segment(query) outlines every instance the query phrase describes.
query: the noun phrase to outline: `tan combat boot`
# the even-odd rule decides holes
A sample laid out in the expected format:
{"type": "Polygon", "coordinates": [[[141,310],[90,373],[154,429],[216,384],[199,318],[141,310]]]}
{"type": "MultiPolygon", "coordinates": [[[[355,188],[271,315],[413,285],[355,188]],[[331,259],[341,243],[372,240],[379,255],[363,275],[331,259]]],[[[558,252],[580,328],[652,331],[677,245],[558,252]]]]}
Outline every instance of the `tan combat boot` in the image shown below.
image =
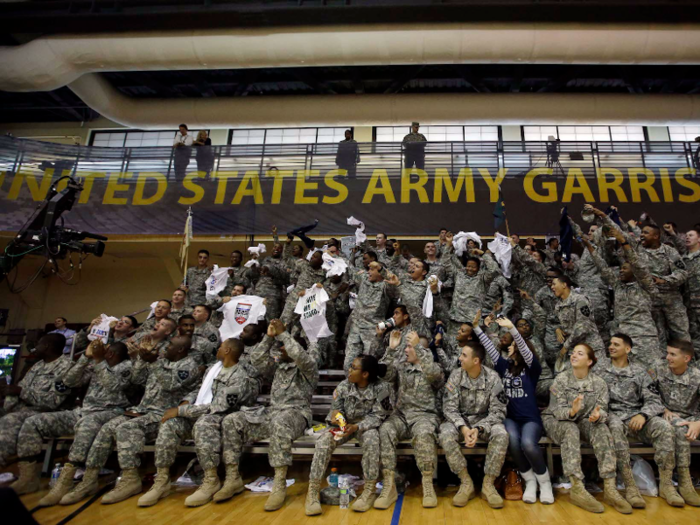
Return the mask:
{"type": "Polygon", "coordinates": [[[660,477],[659,488],[659,494],[661,498],[665,499],[668,504],[674,507],[685,507],[685,501],[677,491],[672,481],[673,469],[667,469],[665,470],[659,470],[660,477]]]}
{"type": "Polygon", "coordinates": [[[377,480],[365,480],[364,489],[360,497],[355,500],[351,507],[353,511],[361,512],[365,512],[371,509],[376,499],[376,484],[377,480]]]}
{"type": "Polygon", "coordinates": [[[160,499],[164,498],[170,494],[170,476],[169,467],[159,467],[154,479],[154,483],[148,492],[139,498],[137,505],[140,507],[149,507],[155,505],[160,499]]]}
{"type": "Polygon", "coordinates": [[[61,499],[59,503],[62,505],[72,505],[96,493],[99,490],[98,481],[99,468],[87,468],[84,474],[82,481],[64,496],[61,499]]]}
{"type": "Polygon", "coordinates": [[[37,504],[40,507],[46,507],[53,506],[59,503],[62,498],[73,489],[74,483],[73,479],[75,474],[76,468],[72,463],[66,463],[63,467],[60,475],[57,481],[48,494],[43,497],[37,504]]]}
{"type": "Polygon", "coordinates": [[[123,469],[121,477],[114,489],[109,492],[102,498],[101,503],[104,504],[111,504],[120,502],[142,492],[142,482],[140,477],[136,468],[129,469],[123,469]]]}
{"type": "Polygon", "coordinates": [[[438,502],[434,488],[433,481],[433,472],[426,472],[422,474],[423,500],[422,504],[424,508],[432,508],[437,507],[438,502]]]}
{"type": "Polygon", "coordinates": [[[632,507],[620,494],[616,487],[616,481],[615,477],[604,479],[604,502],[605,502],[619,512],[623,514],[632,514],[632,507]]]}
{"type": "Polygon", "coordinates": [[[223,486],[213,497],[213,501],[218,502],[222,502],[231,498],[235,495],[243,491],[245,487],[238,468],[238,464],[226,464],[226,477],[223,486]]]}
{"type": "Polygon", "coordinates": [[[190,507],[197,507],[205,504],[211,501],[214,494],[218,492],[221,488],[221,483],[218,476],[216,467],[206,470],[203,482],[202,483],[195,493],[186,498],[185,502],[185,506],[190,507]]]}
{"type": "Polygon", "coordinates": [[[37,466],[37,462],[20,461],[18,465],[19,469],[19,476],[17,480],[9,486],[19,495],[22,495],[37,492],[40,487],[40,471],[41,465],[37,466]]]}
{"type": "Polygon", "coordinates": [[[604,506],[591,495],[585,488],[583,481],[573,476],[570,476],[572,487],[569,494],[571,503],[587,511],[594,513],[600,513],[604,512],[604,506]]]}
{"type": "Polygon", "coordinates": [[[639,491],[634,479],[629,463],[626,463],[621,469],[621,471],[626,489],[625,498],[632,508],[638,509],[642,509],[646,508],[646,503],[639,491]]]}
{"type": "Polygon", "coordinates": [[[275,467],[275,474],[271,493],[266,502],[264,507],[266,511],[275,511],[279,509],[283,506],[286,496],[286,480],[287,467],[275,467]]]}
{"type": "Polygon", "coordinates": [[[397,501],[398,497],[398,493],[395,484],[395,472],[391,470],[383,470],[383,487],[379,497],[378,497],[374,503],[374,508],[382,510],[387,509],[397,501]]]}
{"type": "Polygon", "coordinates": [[[322,508],[320,502],[320,488],[321,480],[316,480],[310,479],[307,494],[305,505],[305,512],[307,516],[311,516],[320,515],[322,512],[322,508]]]}
{"type": "Polygon", "coordinates": [[[502,497],[498,493],[494,486],[495,476],[490,475],[486,475],[484,478],[481,491],[481,497],[486,500],[488,504],[491,508],[498,509],[503,508],[504,504],[502,497]]]}
{"type": "Polygon", "coordinates": [[[467,505],[468,501],[475,497],[475,492],[473,482],[466,468],[459,473],[459,476],[461,483],[458,491],[453,498],[452,502],[455,507],[463,507],[467,505]]]}
{"type": "Polygon", "coordinates": [[[693,485],[688,466],[684,468],[679,467],[677,468],[678,476],[678,491],[686,504],[697,507],[700,507],[700,497],[693,485]]]}

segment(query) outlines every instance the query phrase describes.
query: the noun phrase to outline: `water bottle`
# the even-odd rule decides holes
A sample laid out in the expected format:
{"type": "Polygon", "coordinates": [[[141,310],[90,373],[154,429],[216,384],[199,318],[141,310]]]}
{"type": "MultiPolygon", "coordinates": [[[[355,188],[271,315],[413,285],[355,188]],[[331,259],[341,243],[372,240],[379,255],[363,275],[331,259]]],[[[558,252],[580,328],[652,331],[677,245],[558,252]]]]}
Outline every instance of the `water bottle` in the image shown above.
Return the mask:
{"type": "Polygon", "coordinates": [[[342,478],[340,482],[340,498],[339,500],[341,509],[347,509],[349,505],[349,501],[348,482],[346,478],[342,478]]]}
{"type": "Polygon", "coordinates": [[[338,475],[337,468],[331,468],[331,473],[329,477],[329,483],[331,487],[333,487],[337,488],[338,486],[338,475]]]}
{"type": "Polygon", "coordinates": [[[50,487],[54,487],[54,486],[57,482],[60,476],[61,470],[61,465],[60,463],[56,463],[54,468],[51,473],[50,486],[50,487]]]}

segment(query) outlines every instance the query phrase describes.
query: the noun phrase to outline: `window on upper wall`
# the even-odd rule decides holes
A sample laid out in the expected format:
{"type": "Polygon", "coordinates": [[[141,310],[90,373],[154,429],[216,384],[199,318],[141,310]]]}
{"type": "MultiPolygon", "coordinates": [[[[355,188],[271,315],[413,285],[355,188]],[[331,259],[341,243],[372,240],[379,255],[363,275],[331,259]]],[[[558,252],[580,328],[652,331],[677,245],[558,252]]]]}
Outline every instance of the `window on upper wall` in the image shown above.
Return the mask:
{"type": "Polygon", "coordinates": [[[643,126],[523,126],[524,135],[525,141],[547,141],[550,135],[563,141],[645,141],[644,130],[643,126]]]}
{"type": "MultiPolygon", "coordinates": [[[[106,131],[96,131],[92,133],[91,140],[91,145],[99,147],[157,147],[172,146],[175,137],[178,131],[168,130],[166,131],[122,131],[118,132],[106,131]]],[[[188,133],[196,138],[199,130],[189,130],[188,133]]]]}
{"type": "Polygon", "coordinates": [[[326,143],[335,143],[344,140],[345,136],[345,131],[353,128],[341,127],[336,128],[284,128],[262,129],[232,129],[229,135],[229,144],[236,145],[275,144],[303,144],[326,143]]]}
{"type": "Polygon", "coordinates": [[[679,141],[690,142],[694,141],[696,137],[700,136],[700,125],[696,126],[668,126],[670,141],[679,141]]]}
{"type": "MultiPolygon", "coordinates": [[[[419,127],[419,133],[423,134],[429,142],[469,142],[474,141],[479,142],[494,141],[498,141],[499,137],[499,126],[493,126],[434,125],[427,125],[419,127]]],[[[380,126],[376,127],[376,142],[402,142],[404,137],[411,132],[411,125],[407,126],[380,126]]]]}

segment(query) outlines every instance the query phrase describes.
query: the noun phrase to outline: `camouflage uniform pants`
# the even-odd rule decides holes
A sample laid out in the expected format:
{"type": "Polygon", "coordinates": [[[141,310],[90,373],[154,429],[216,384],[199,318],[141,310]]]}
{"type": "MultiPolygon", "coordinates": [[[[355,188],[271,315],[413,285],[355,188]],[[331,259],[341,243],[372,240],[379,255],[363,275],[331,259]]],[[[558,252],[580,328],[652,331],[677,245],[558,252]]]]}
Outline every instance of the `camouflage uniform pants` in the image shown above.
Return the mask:
{"type": "Polygon", "coordinates": [[[628,437],[643,443],[654,446],[655,450],[654,458],[660,470],[672,469],[675,467],[674,440],[673,430],[668,422],[660,417],[651,417],[641,430],[636,432],[629,428],[630,418],[624,421],[614,415],[609,415],[608,426],[614,441],[617,459],[618,471],[624,466],[630,464],[630,457],[628,437]]]}
{"type": "Polygon", "coordinates": [[[375,330],[376,326],[365,320],[361,320],[355,319],[347,341],[345,353],[344,370],[347,372],[355,358],[364,354],[371,354],[371,349],[376,337],[375,330]]]}
{"type": "Polygon", "coordinates": [[[322,480],[327,469],[332,454],[336,447],[345,443],[356,437],[362,448],[362,467],[365,480],[375,480],[379,477],[380,443],[379,433],[377,429],[371,429],[364,432],[360,431],[348,437],[344,437],[337,442],[330,431],[326,431],[319,436],[315,445],[315,449],[310,472],[310,479],[317,480],[322,480]]]}
{"type": "Polygon", "coordinates": [[[562,345],[558,341],[556,335],[556,329],[560,327],[558,323],[556,324],[548,322],[547,323],[544,340],[544,357],[547,364],[553,369],[562,345]]]}
{"type": "Polygon", "coordinates": [[[109,421],[123,414],[123,409],[114,409],[95,412],[83,412],[79,409],[68,411],[43,413],[35,415],[26,420],[22,426],[18,438],[17,451],[19,458],[28,458],[41,454],[43,438],[73,435],[74,439],[69,454],[69,462],[74,463],[84,463],[91,447],[102,426],[109,421]]]}
{"type": "Polygon", "coordinates": [[[699,421],[698,417],[694,417],[692,418],[684,418],[674,419],[670,424],[674,432],[675,450],[675,459],[676,467],[681,468],[686,468],[690,467],[691,461],[691,454],[690,443],[685,436],[688,427],[682,426],[677,426],[677,423],[684,421],[699,421]]]}
{"type": "MultiPolygon", "coordinates": [[[[509,441],[508,433],[502,424],[496,424],[491,427],[491,432],[484,432],[484,437],[488,442],[484,471],[486,475],[499,476],[507,453],[509,441]]],[[[440,433],[439,437],[441,446],[445,452],[446,459],[453,473],[458,474],[467,467],[466,457],[461,453],[460,444],[464,439],[460,431],[450,422],[444,422],[440,427],[440,433]]]]}
{"type": "Polygon", "coordinates": [[[695,356],[692,363],[695,367],[700,368],[700,307],[690,307],[688,310],[689,326],[689,330],[695,351],[695,356]]]}
{"type": "Polygon", "coordinates": [[[271,412],[267,410],[260,416],[249,415],[244,412],[236,412],[225,417],[222,422],[223,444],[223,458],[225,464],[239,464],[244,444],[269,438],[270,444],[268,456],[270,465],[274,468],[292,465],[292,447],[294,440],[302,436],[307,426],[307,421],[299,411],[290,409],[271,412]]]}
{"type": "Polygon", "coordinates": [[[111,420],[103,426],[94,441],[87,458],[86,464],[87,468],[102,468],[105,464],[116,442],[119,462],[121,469],[139,468],[140,464],[140,455],[143,451],[146,441],[156,440],[162,413],[150,413],[139,417],[133,417],[121,416],[111,420]]]}
{"type": "Polygon", "coordinates": [[[675,338],[690,341],[688,314],[684,305],[680,292],[664,292],[656,294],[653,298],[652,316],[656,325],[661,347],[665,349],[667,340],[675,338]]]}
{"type": "Polygon", "coordinates": [[[588,442],[592,445],[597,460],[600,476],[605,479],[614,477],[616,472],[616,459],[613,439],[607,425],[600,423],[592,423],[586,419],[578,422],[572,421],[559,421],[550,415],[543,418],[543,423],[548,437],[561,446],[561,452],[563,471],[565,475],[576,477],[583,480],[584,476],[581,466],[581,440],[588,442]]]}
{"type": "Polygon", "coordinates": [[[396,471],[396,447],[399,441],[410,438],[414,449],[417,466],[422,473],[430,473],[434,472],[437,451],[436,440],[439,424],[439,420],[437,416],[426,414],[413,420],[409,423],[401,413],[396,412],[381,424],[379,431],[382,468],[392,471],[396,471]]]}
{"type": "Polygon", "coordinates": [[[219,464],[222,445],[221,434],[221,422],[224,416],[216,414],[206,414],[194,420],[181,417],[172,418],[160,425],[156,442],[155,465],[160,468],[168,468],[174,463],[179,445],[185,440],[194,438],[198,460],[203,469],[217,468],[219,464]]]}
{"type": "Polygon", "coordinates": [[[17,454],[17,443],[19,433],[24,422],[29,418],[41,412],[23,408],[15,412],[11,412],[0,418],[0,466],[4,466],[9,457],[17,454]]]}

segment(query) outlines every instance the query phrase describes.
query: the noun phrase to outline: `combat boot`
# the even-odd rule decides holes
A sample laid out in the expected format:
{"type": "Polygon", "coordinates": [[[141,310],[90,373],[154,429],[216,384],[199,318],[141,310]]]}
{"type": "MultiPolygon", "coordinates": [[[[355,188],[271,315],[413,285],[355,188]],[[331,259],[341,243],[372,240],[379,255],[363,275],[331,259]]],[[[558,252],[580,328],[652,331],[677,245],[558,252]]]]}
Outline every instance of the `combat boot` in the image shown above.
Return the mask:
{"type": "Polygon", "coordinates": [[[660,477],[659,488],[659,493],[660,497],[664,498],[669,505],[680,508],[685,506],[685,501],[677,491],[672,481],[673,469],[666,469],[664,470],[659,470],[660,477]]]}
{"type": "Polygon", "coordinates": [[[570,476],[572,487],[569,494],[571,503],[587,511],[594,513],[600,513],[604,512],[604,506],[598,501],[586,490],[582,480],[573,476],[570,476]]]}
{"type": "Polygon", "coordinates": [[[283,506],[286,496],[286,479],[287,467],[275,467],[275,474],[271,493],[266,502],[264,507],[266,511],[275,511],[279,509],[283,506]]]}
{"type": "Polygon", "coordinates": [[[114,489],[109,492],[102,498],[101,503],[104,504],[111,504],[121,502],[141,492],[142,490],[142,482],[140,477],[136,468],[131,468],[129,469],[123,469],[122,474],[114,489]]]}
{"type": "Polygon", "coordinates": [[[438,503],[433,483],[433,472],[426,472],[422,474],[423,500],[422,504],[424,508],[432,508],[437,507],[437,503],[438,503]]]}
{"type": "Polygon", "coordinates": [[[322,512],[322,508],[320,502],[320,493],[319,495],[321,480],[316,480],[310,479],[307,494],[305,505],[305,512],[307,516],[311,516],[320,515],[322,512]]]}
{"type": "Polygon", "coordinates": [[[73,489],[74,483],[73,479],[75,474],[76,468],[72,463],[66,463],[63,467],[60,475],[57,481],[48,494],[43,497],[37,504],[40,507],[46,507],[53,506],[59,503],[61,499],[73,489]]]}
{"type": "Polygon", "coordinates": [[[169,467],[159,467],[154,479],[154,483],[148,492],[139,498],[137,505],[140,507],[149,507],[155,505],[160,499],[164,498],[170,494],[170,476],[169,467]]]}
{"type": "Polygon", "coordinates": [[[64,496],[61,499],[59,503],[62,505],[71,505],[80,501],[87,497],[96,493],[99,490],[98,481],[99,468],[87,468],[84,474],[82,481],[64,496]]]}
{"type": "Polygon", "coordinates": [[[376,499],[376,484],[377,480],[365,480],[364,489],[361,495],[351,506],[352,510],[359,512],[366,512],[372,507],[376,499]]]}
{"type": "Polygon", "coordinates": [[[459,473],[459,477],[461,481],[459,489],[453,498],[452,502],[455,507],[463,507],[467,505],[468,501],[475,497],[475,492],[473,482],[466,468],[459,473]]]}
{"type": "Polygon", "coordinates": [[[615,477],[604,479],[604,502],[605,502],[619,512],[623,514],[632,514],[632,507],[620,494],[616,487],[616,481],[615,477]]]}
{"type": "Polygon", "coordinates": [[[677,468],[678,476],[678,491],[686,504],[697,507],[700,507],[700,497],[693,485],[688,466],[684,468],[679,467],[677,468]]]}
{"type": "Polygon", "coordinates": [[[503,508],[504,504],[502,497],[498,493],[494,486],[495,476],[490,475],[486,475],[484,478],[481,491],[481,495],[482,499],[485,499],[491,508],[498,509],[503,508]]]}
{"type": "Polygon", "coordinates": [[[40,471],[41,465],[37,466],[37,462],[20,461],[18,465],[19,469],[19,476],[17,480],[9,486],[19,495],[22,495],[37,492],[40,487],[40,471]]]}
{"type": "Polygon", "coordinates": [[[378,497],[374,503],[374,508],[382,510],[387,509],[398,500],[398,493],[395,484],[395,472],[391,470],[383,470],[383,487],[379,497],[378,497]]]}
{"type": "Polygon", "coordinates": [[[213,497],[213,501],[218,502],[226,501],[244,490],[244,484],[239,472],[238,464],[226,464],[226,477],[223,486],[213,497]]]}
{"type": "Polygon", "coordinates": [[[646,503],[640,493],[633,476],[632,470],[627,462],[621,469],[621,471],[626,489],[625,494],[625,498],[632,508],[638,509],[642,509],[646,508],[646,503]]]}
{"type": "Polygon", "coordinates": [[[221,488],[221,483],[218,476],[216,467],[206,469],[203,482],[195,493],[186,498],[185,502],[185,506],[190,507],[197,507],[205,504],[211,501],[214,494],[218,492],[221,488]]]}

